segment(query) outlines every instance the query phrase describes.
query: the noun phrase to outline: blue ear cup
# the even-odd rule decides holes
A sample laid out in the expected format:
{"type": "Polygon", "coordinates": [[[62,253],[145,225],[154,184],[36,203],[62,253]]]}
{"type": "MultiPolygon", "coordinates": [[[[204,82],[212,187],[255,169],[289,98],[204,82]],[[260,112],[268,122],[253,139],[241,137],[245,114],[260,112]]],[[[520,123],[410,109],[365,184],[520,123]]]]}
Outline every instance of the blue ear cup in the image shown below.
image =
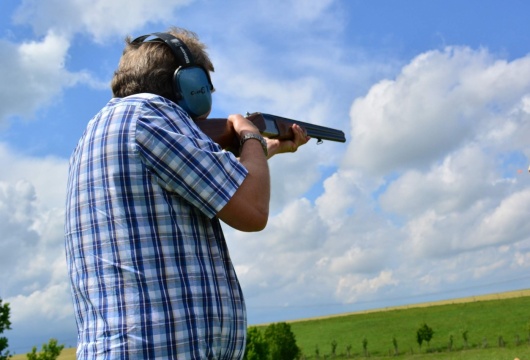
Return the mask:
{"type": "Polygon", "coordinates": [[[211,82],[204,69],[198,66],[190,66],[186,67],[179,67],[174,74],[174,87],[177,98],[177,104],[183,108],[192,118],[196,118],[206,115],[210,112],[212,104],[211,89],[211,82]]]}

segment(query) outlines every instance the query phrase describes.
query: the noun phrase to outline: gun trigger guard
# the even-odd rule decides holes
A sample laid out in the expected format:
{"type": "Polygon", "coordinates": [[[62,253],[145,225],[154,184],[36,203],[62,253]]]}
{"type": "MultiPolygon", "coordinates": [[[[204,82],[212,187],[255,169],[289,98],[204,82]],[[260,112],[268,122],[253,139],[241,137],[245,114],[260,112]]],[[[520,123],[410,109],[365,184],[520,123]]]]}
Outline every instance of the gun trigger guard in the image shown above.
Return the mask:
{"type": "Polygon", "coordinates": [[[315,144],[320,145],[323,143],[323,140],[319,138],[317,138],[317,143],[315,144]]]}

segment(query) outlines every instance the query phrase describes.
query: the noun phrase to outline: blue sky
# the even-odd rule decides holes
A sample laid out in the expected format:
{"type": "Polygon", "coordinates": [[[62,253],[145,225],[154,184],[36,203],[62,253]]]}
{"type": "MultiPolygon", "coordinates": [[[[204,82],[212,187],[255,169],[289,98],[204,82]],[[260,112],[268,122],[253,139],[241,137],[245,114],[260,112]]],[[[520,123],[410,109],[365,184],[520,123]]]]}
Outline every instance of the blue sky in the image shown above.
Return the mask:
{"type": "Polygon", "coordinates": [[[225,1],[192,0],[112,1],[8,0],[0,3],[0,93],[4,101],[0,113],[0,223],[0,297],[11,304],[13,329],[7,332],[12,352],[24,353],[54,337],[68,346],[75,345],[75,329],[63,252],[63,208],[68,159],[87,122],[112,97],[108,85],[123,49],[123,38],[179,26],[195,31],[206,44],[217,71],[211,76],[216,88],[212,118],[250,111],[262,111],[344,130],[348,143],[316,145],[314,140],[296,153],[274,157],[270,162],[273,183],[272,214],[268,227],[259,234],[243,234],[224,227],[232,257],[246,296],[250,324],[310,317],[403,304],[527,288],[530,253],[530,194],[528,169],[530,154],[530,48],[528,42],[530,5],[522,0],[495,1],[291,0],[225,1]]]}

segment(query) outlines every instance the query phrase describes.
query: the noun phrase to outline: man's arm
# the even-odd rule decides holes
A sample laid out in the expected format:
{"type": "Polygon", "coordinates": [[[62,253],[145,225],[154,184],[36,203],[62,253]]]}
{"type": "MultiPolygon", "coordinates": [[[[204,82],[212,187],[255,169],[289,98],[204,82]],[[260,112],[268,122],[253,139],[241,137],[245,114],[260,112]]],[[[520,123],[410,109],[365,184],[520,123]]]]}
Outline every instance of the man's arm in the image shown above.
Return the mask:
{"type": "MultiPolygon", "coordinates": [[[[263,230],[267,223],[269,215],[270,189],[270,177],[267,158],[259,141],[251,139],[246,141],[240,151],[240,161],[248,171],[248,175],[228,203],[218,212],[217,216],[228,225],[238,230],[250,232],[263,230]]],[[[301,127],[293,126],[294,139],[288,140],[267,140],[268,153],[270,157],[276,154],[287,152],[294,152],[300,146],[306,143],[309,139],[301,127]]],[[[239,138],[248,133],[259,134],[259,131],[254,124],[241,115],[232,115],[228,118],[239,138]]]]}
{"type": "MultiPolygon", "coordinates": [[[[241,148],[240,161],[248,171],[247,176],[241,185],[229,201],[217,215],[223,222],[236,229],[242,231],[259,231],[265,228],[268,220],[269,213],[270,191],[270,178],[267,160],[260,142],[256,140],[247,140],[241,148]]],[[[234,130],[239,138],[248,133],[252,133],[259,134],[258,129],[249,121],[241,115],[230,115],[227,120],[232,123],[234,130]]]]}

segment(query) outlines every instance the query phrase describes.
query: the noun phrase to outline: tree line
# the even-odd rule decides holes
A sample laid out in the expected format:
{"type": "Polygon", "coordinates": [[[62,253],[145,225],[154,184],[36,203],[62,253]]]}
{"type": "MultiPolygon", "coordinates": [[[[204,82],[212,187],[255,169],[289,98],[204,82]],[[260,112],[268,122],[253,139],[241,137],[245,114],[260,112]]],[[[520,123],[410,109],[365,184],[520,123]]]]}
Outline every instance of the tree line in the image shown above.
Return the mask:
{"type": "MultiPolygon", "coordinates": [[[[33,347],[31,352],[27,354],[27,360],[56,360],[64,348],[64,345],[59,345],[57,340],[52,338],[48,343],[42,345],[41,351],[37,353],[37,347],[33,347]]],[[[9,303],[4,303],[0,297],[0,335],[6,330],[11,330],[10,313],[10,308],[9,303]]],[[[8,350],[8,340],[5,336],[0,336],[0,355],[0,360],[7,360],[12,356],[8,350]]]]}

